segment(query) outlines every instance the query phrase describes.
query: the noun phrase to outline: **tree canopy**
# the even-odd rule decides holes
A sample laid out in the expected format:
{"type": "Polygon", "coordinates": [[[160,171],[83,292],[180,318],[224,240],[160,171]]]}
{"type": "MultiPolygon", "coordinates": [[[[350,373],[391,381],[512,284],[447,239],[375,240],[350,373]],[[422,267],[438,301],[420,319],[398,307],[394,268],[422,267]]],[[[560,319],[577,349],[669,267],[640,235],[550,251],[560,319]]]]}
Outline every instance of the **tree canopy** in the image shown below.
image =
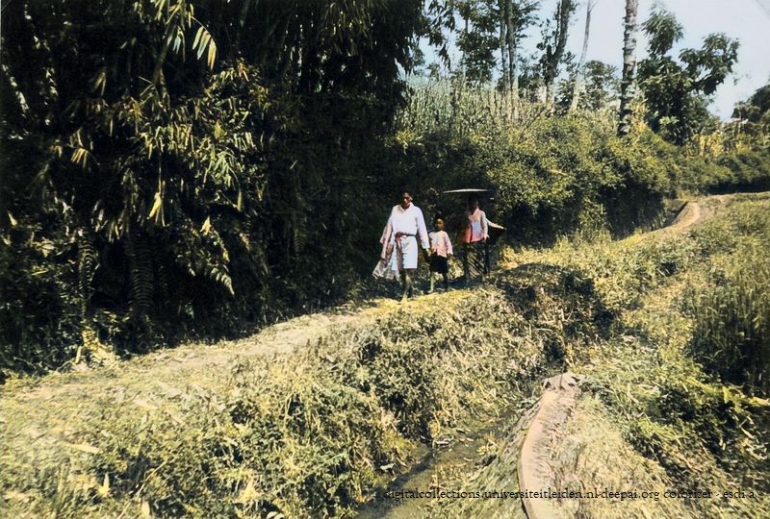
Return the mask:
{"type": "Polygon", "coordinates": [[[680,145],[685,143],[706,125],[710,117],[707,107],[708,99],[727,78],[737,60],[738,42],[722,34],[711,34],[706,37],[700,49],[684,49],[679,52],[678,61],[671,56],[673,45],[683,37],[683,28],[670,12],[658,8],[642,26],[648,38],[648,58],[640,62],[638,75],[647,110],[646,119],[651,128],[669,141],[680,145]]]}
{"type": "MultiPolygon", "coordinates": [[[[239,316],[256,322],[285,305],[296,307],[332,295],[354,272],[347,259],[323,265],[313,258],[327,256],[334,247],[356,258],[357,242],[369,223],[355,209],[362,188],[360,154],[386,132],[405,94],[404,71],[410,71],[423,14],[421,1],[383,2],[373,0],[309,1],[114,0],[51,2],[39,0],[17,0],[4,6],[2,44],[2,204],[4,297],[28,300],[21,307],[3,306],[4,341],[42,350],[79,342],[78,332],[92,329],[101,337],[149,346],[164,329],[225,333],[239,316]],[[59,320],[58,330],[52,334],[26,318],[29,314],[59,320]],[[78,313],[64,315],[77,302],[78,313]]],[[[16,353],[34,361],[36,355],[16,353]]]]}

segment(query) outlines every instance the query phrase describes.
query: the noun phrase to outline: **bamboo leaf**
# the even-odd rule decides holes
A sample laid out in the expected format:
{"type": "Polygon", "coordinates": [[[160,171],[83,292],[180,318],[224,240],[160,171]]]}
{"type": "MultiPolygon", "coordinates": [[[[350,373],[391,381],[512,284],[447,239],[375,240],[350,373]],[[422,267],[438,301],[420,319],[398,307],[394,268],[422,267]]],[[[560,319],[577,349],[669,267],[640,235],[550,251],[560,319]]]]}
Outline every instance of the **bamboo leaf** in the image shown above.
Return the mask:
{"type": "Polygon", "coordinates": [[[106,86],[106,82],[107,72],[106,67],[102,67],[99,71],[94,79],[94,83],[93,90],[100,90],[100,95],[103,97],[106,86]]]}
{"type": "Polygon", "coordinates": [[[180,26],[177,30],[177,34],[173,41],[173,45],[172,48],[175,53],[178,53],[181,47],[183,50],[184,40],[184,34],[180,26]]]}
{"type": "Polygon", "coordinates": [[[211,226],[210,215],[205,221],[202,226],[200,232],[205,235],[209,233],[211,229],[211,226]]]}
{"type": "MultiPolygon", "coordinates": [[[[200,26],[197,31],[192,46],[193,50],[197,49],[201,41],[202,36],[205,31],[204,27],[200,26]]],[[[200,57],[200,52],[198,55],[199,59],[200,57]]]]}
{"type": "Polygon", "coordinates": [[[153,205],[147,219],[155,219],[156,225],[164,226],[165,224],[163,212],[163,201],[162,196],[160,192],[156,192],[153,205]]]}
{"type": "Polygon", "coordinates": [[[207,62],[209,69],[213,69],[216,57],[217,49],[216,43],[212,39],[209,44],[208,49],[208,60],[207,62]]]}
{"type": "Polygon", "coordinates": [[[79,147],[73,151],[71,158],[71,162],[72,162],[84,168],[87,166],[87,159],[91,156],[89,152],[85,148],[79,147]]]}
{"type": "Polygon", "coordinates": [[[202,26],[199,28],[200,38],[197,43],[199,43],[192,48],[197,51],[197,58],[201,59],[206,48],[208,44],[211,39],[210,35],[206,29],[202,26]]]}

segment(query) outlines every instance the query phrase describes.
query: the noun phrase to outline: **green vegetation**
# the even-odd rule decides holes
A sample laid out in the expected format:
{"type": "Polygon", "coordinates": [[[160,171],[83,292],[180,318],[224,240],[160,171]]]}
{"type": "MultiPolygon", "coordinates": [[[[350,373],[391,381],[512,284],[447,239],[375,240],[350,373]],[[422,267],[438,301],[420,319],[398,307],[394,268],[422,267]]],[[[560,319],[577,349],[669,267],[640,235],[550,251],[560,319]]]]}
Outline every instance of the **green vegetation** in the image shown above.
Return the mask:
{"type": "Polygon", "coordinates": [[[747,393],[770,396],[770,295],[766,288],[770,279],[770,265],[766,259],[770,245],[770,223],[765,204],[746,204],[719,223],[705,227],[697,236],[721,256],[709,273],[708,290],[693,293],[686,303],[695,321],[691,348],[694,358],[708,370],[717,374],[726,382],[741,385],[747,393]]]}
{"type": "Polygon", "coordinates": [[[162,517],[267,516],[273,511],[286,516],[347,516],[356,505],[367,500],[372,489],[410,465],[416,445],[440,440],[443,428],[460,424],[469,419],[490,420],[516,409],[519,400],[532,394],[532,383],[563,362],[585,357],[605,335],[611,319],[587,281],[565,268],[517,270],[499,279],[501,287],[431,296],[439,305],[412,304],[386,313],[372,323],[339,330],[306,348],[279,359],[260,357],[222,366],[199,366],[180,375],[175,367],[144,377],[142,362],[121,368],[114,385],[118,392],[92,386],[99,383],[100,372],[66,375],[62,385],[49,390],[66,392],[70,383],[91,387],[73,402],[79,419],[70,423],[63,414],[48,415],[23,399],[3,399],[2,415],[24,418],[4,423],[0,439],[4,444],[0,482],[8,515],[102,517],[123,513],[136,514],[144,508],[162,517]],[[30,438],[30,427],[43,427],[51,434],[30,438]]]}
{"type": "Polygon", "coordinates": [[[386,134],[407,86],[399,71],[412,69],[413,35],[419,29],[421,2],[288,2],[225,2],[173,0],[102,1],[52,4],[34,1],[11,2],[3,8],[3,64],[0,207],[2,238],[0,285],[0,369],[17,371],[55,369],[81,352],[85,358],[105,347],[127,355],[193,337],[215,338],[249,330],[271,320],[339,299],[361,275],[371,256],[361,246],[374,242],[383,218],[370,207],[388,208],[391,184],[364,174],[383,152],[382,134],[386,134]]]}
{"type": "MultiPolygon", "coordinates": [[[[670,480],[683,487],[745,488],[763,494],[767,491],[768,451],[770,444],[767,427],[770,405],[767,397],[766,372],[767,285],[762,283],[770,243],[767,239],[770,223],[766,215],[770,205],[765,198],[712,199],[702,206],[705,213],[717,212],[716,217],[685,234],[659,232],[650,239],[576,245],[564,242],[552,250],[514,255],[517,262],[547,262],[582,271],[591,280],[611,311],[617,315],[610,341],[592,359],[592,364],[572,368],[589,376],[588,390],[603,400],[609,419],[622,429],[625,440],[639,453],[663,467],[670,480]]],[[[764,515],[769,505],[766,501],[743,500],[722,502],[692,501],[700,516],[764,515]]]]}
{"type": "Polygon", "coordinates": [[[608,228],[616,236],[626,235],[639,227],[654,224],[663,210],[662,199],[673,194],[675,185],[669,174],[675,151],[648,130],[641,130],[625,142],[615,137],[612,119],[606,116],[550,118],[537,111],[527,114],[523,121],[513,118],[505,97],[495,92],[454,81],[418,89],[400,123],[403,130],[395,136],[403,164],[425,190],[431,187],[439,191],[459,185],[490,187],[496,192],[495,216],[510,229],[509,236],[520,242],[552,242],[558,236],[608,228]]]}
{"type": "MultiPolygon", "coordinates": [[[[428,214],[444,209],[437,191],[470,185],[494,190],[497,199],[489,214],[509,228],[508,238],[518,244],[552,244],[560,236],[626,235],[662,222],[664,199],[684,193],[760,190],[768,188],[766,104],[761,90],[739,108],[747,121],[717,128],[701,124],[682,147],[666,143],[667,134],[653,124],[659,135],[637,121],[625,138],[615,138],[613,69],[597,62],[585,64],[589,87],[580,110],[562,116],[551,97],[560,90],[560,104],[567,106],[577,66],[559,51],[575,2],[560,2],[558,23],[545,28],[539,67],[521,61],[523,30],[538,22],[537,3],[475,2],[446,6],[419,3],[326,3],[232,2],[222,9],[206,1],[101,1],[83,10],[78,2],[56,7],[28,0],[10,3],[3,12],[3,88],[1,92],[0,279],[0,372],[44,372],[110,352],[128,356],[191,339],[212,340],[244,334],[282,317],[329,305],[361,290],[377,252],[376,239],[394,192],[411,188],[428,214]],[[415,35],[427,35],[439,46],[450,31],[461,34],[466,72],[451,79],[404,81],[419,59],[415,35]],[[486,82],[497,52],[506,58],[500,90],[486,82]],[[573,76],[560,88],[551,79],[565,65],[573,76]],[[538,101],[542,85],[551,91],[545,102],[538,101]]],[[[687,54],[694,70],[707,72],[720,63],[706,48],[687,54]]],[[[666,82],[655,105],[647,92],[649,116],[672,96],[666,82]]],[[[706,95],[724,78],[708,72],[702,91],[706,95]]],[[[648,30],[663,30],[651,21],[648,30]]]]}
{"type": "MultiPolygon", "coordinates": [[[[622,138],[617,136],[617,70],[597,61],[578,66],[564,47],[576,1],[559,0],[553,23],[539,16],[540,3],[482,0],[455,2],[138,0],[12,1],[3,6],[0,94],[0,384],[11,378],[0,402],[0,515],[27,517],[255,517],[350,516],[377,491],[436,449],[449,428],[481,431],[480,422],[505,423],[483,451],[483,466],[447,474],[459,486],[471,470],[476,481],[507,482],[515,467],[520,418],[545,374],[569,369],[587,376],[580,408],[611,432],[586,432],[584,444],[607,445],[652,469],[637,480],[652,486],[738,488],[763,494],[754,501],[703,500],[661,509],[671,516],[769,516],[770,427],[770,221],[767,197],[720,195],[770,189],[769,86],[736,107],[736,121],[721,123],[707,114],[708,98],[725,79],[737,57],[737,43],[725,35],[709,35],[701,49],[685,49],[676,61],[669,53],[683,29],[670,14],[657,10],[645,24],[651,56],[640,65],[640,96],[634,99],[630,75],[624,73],[622,138]],[[377,292],[367,279],[378,253],[377,236],[397,192],[409,188],[428,217],[451,208],[441,190],[465,187],[489,188],[495,201],[484,209],[507,230],[506,268],[476,290],[429,296],[395,309],[380,299],[377,319],[338,329],[292,353],[265,359],[263,350],[235,350],[244,359],[199,347],[152,353],[164,346],[245,336],[271,322],[377,292]],[[682,222],[665,231],[640,235],[665,223],[667,200],[719,193],[701,203],[706,222],[685,233],[682,222]],[[442,62],[428,65],[430,77],[418,77],[421,35],[441,48],[442,62]],[[535,56],[526,59],[521,39],[537,23],[543,34],[535,56]],[[463,57],[452,69],[446,44],[454,35],[463,57]],[[573,104],[578,75],[587,77],[586,93],[573,104]],[[58,376],[23,378],[19,374],[53,372],[58,376]]],[[[424,512],[441,516],[495,515],[468,503],[442,503],[424,512]]],[[[597,502],[575,514],[608,516],[597,502]]],[[[628,0],[629,19],[635,20],[637,1],[628,0]]],[[[581,449],[568,460],[579,471],[581,449]]],[[[566,479],[565,464],[553,473],[566,479]]]]}
{"type": "MultiPolygon", "coordinates": [[[[731,489],[767,493],[768,450],[766,380],[767,363],[755,355],[713,357],[704,336],[756,349],[765,336],[744,333],[768,325],[750,313],[729,315],[717,323],[707,305],[726,304],[732,274],[760,268],[770,248],[767,198],[725,199],[703,202],[702,210],[717,216],[686,233],[677,230],[632,236],[623,241],[559,242],[552,249],[509,252],[510,268],[497,274],[488,287],[429,296],[407,304],[377,309],[375,319],[344,327],[292,354],[215,363],[183,362],[191,353],[180,352],[177,359],[134,361],[84,373],[72,373],[38,383],[21,381],[2,401],[2,415],[24,418],[2,423],[4,509],[11,515],[109,516],[122,514],[202,517],[214,515],[255,516],[347,516],[420,459],[419,444],[435,448],[450,431],[471,431],[475,422],[500,421],[507,424],[488,438],[479,463],[436,469],[445,488],[459,488],[473,480],[473,489],[513,488],[521,425],[516,423],[545,375],[566,369],[587,375],[579,416],[603,428],[574,425],[570,441],[610,446],[607,463],[650,465],[634,476],[633,486],[731,489]],[[55,406],[29,406],[39,398],[60,402],[55,406]]],[[[683,517],[762,515],[770,510],[766,498],[748,500],[701,499],[684,504],[644,502],[646,509],[683,517]]],[[[477,513],[502,504],[495,500],[448,501],[416,508],[429,517],[477,513]]],[[[556,457],[554,468],[587,484],[597,475],[584,464],[595,461],[589,447],[565,450],[569,467],[556,457]]],[[[756,289],[744,295],[746,309],[766,303],[766,291],[756,289]]],[[[587,516],[602,516],[608,503],[581,504],[587,516]]]]}

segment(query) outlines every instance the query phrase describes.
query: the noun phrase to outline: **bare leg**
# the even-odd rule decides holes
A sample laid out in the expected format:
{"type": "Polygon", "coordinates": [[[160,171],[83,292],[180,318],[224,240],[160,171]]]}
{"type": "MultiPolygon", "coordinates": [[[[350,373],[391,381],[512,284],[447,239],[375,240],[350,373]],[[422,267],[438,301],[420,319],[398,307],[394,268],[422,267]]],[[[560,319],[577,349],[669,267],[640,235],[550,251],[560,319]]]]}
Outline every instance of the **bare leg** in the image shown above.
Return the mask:
{"type": "Polygon", "coordinates": [[[444,291],[447,292],[448,290],[448,276],[447,272],[442,274],[444,286],[444,291]]]}
{"type": "Polygon", "coordinates": [[[464,277],[464,283],[466,287],[468,283],[470,276],[469,256],[470,252],[469,250],[470,246],[468,244],[464,244],[462,248],[462,257],[464,277]]]}
{"type": "Polygon", "coordinates": [[[406,301],[407,297],[411,297],[413,294],[412,282],[409,270],[403,269],[401,275],[402,275],[403,289],[402,297],[402,301],[406,301]]]}
{"type": "Polygon", "coordinates": [[[434,272],[430,272],[430,284],[429,293],[433,293],[434,289],[435,278],[435,274],[434,272]]]}
{"type": "Polygon", "coordinates": [[[416,272],[412,269],[408,269],[410,270],[405,270],[406,274],[406,293],[409,297],[413,297],[414,293],[413,292],[413,288],[412,275],[416,272]]]}

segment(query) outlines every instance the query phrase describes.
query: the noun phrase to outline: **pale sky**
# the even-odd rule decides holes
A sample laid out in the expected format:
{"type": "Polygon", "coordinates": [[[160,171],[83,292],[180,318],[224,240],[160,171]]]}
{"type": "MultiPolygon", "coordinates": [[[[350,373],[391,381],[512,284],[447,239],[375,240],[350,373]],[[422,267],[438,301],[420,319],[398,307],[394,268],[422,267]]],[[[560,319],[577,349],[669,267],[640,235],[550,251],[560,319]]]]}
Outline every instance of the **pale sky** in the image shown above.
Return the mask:
{"type": "MultiPolygon", "coordinates": [[[[735,103],[747,98],[762,86],[770,82],[770,0],[665,0],[657,2],[673,13],[684,29],[684,38],[675,49],[676,53],[683,48],[700,48],[704,37],[711,33],[724,32],[728,37],[739,39],[738,62],[733,69],[733,73],[716,92],[711,110],[723,119],[730,118],[735,103]]],[[[587,60],[596,59],[622,68],[623,21],[625,14],[625,0],[599,0],[592,12],[591,31],[587,60]]],[[[583,1],[572,27],[568,49],[579,56],[582,46],[585,21],[585,4],[583,1]]],[[[639,22],[646,20],[654,3],[654,0],[639,0],[639,22]]],[[[646,43],[644,35],[640,33],[636,59],[642,59],[646,53],[646,43]]],[[[551,13],[550,0],[544,3],[551,13]]]]}

